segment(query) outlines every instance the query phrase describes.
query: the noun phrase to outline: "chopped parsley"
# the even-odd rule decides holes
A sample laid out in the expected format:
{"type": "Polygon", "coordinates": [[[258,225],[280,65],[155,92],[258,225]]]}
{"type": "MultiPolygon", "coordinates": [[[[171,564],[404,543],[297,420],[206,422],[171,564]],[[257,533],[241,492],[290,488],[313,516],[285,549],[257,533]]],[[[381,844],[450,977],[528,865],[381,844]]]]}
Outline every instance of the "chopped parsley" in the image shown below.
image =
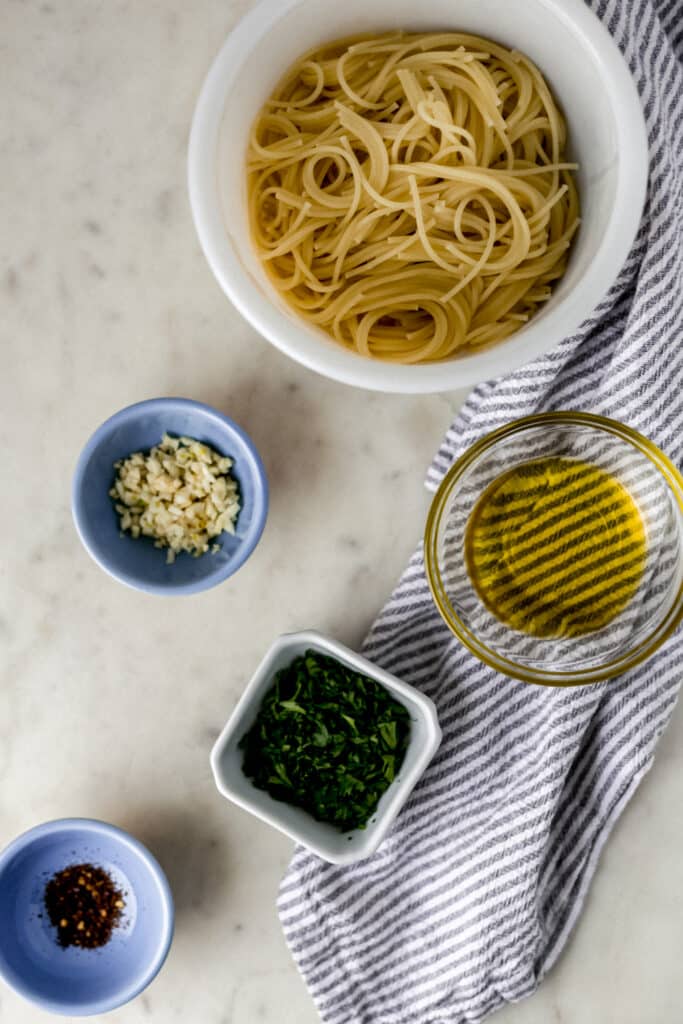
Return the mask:
{"type": "Polygon", "coordinates": [[[244,774],[274,798],[305,809],[317,820],[334,825],[344,832],[364,828],[402,764],[410,735],[410,713],[378,682],[357,672],[329,656],[310,650],[279,671],[263,700],[254,724],[241,740],[244,774]]]}

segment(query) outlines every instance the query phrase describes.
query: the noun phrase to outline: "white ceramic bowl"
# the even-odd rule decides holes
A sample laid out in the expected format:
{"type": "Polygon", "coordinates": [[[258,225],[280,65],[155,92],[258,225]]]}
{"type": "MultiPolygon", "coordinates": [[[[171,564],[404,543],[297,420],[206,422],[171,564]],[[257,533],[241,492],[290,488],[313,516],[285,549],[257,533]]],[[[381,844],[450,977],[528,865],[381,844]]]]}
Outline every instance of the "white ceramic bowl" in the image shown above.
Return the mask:
{"type": "Polygon", "coordinates": [[[261,0],[228,37],[207,76],[196,108],[189,146],[189,192],[194,218],[202,248],[223,290],[251,324],[276,346],[302,364],[326,376],[367,389],[409,393],[442,391],[472,385],[508,372],[554,346],[586,319],[617,277],[635,237],[645,197],[648,161],[647,136],[637,92],[623,58],[607,31],[582,0],[406,0],[261,0]],[[354,34],[395,28],[410,30],[451,29],[477,33],[523,51],[539,65],[565,112],[570,131],[570,155],[578,161],[582,224],[574,243],[569,268],[544,309],[512,337],[491,349],[424,366],[394,365],[352,354],[292,312],[269,281],[250,242],[246,205],[245,164],[248,135],[256,115],[283,73],[304,51],[324,41],[354,34]]]}
{"type": "Polygon", "coordinates": [[[281,636],[275,641],[258,667],[211,752],[211,764],[217,788],[227,798],[287,835],[329,862],[340,864],[350,863],[371,855],[379,846],[440,744],[441,733],[434,705],[429,698],[343,645],[314,631],[305,631],[281,636]],[[411,736],[401,769],[380,800],[377,810],[365,829],[342,833],[332,826],[315,820],[305,811],[276,800],[263,790],[257,789],[242,771],[242,753],[238,743],[254,722],[263,698],[273,681],[276,672],[310,648],[334,658],[383,685],[410,712],[411,736]]]}

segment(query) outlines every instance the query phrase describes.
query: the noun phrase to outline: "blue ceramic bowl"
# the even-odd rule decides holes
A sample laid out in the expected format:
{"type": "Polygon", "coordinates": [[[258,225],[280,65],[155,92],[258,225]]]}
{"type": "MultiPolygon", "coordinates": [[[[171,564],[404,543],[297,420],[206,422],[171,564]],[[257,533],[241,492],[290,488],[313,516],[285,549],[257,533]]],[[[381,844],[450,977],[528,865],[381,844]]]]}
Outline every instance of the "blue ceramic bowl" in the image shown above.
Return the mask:
{"type": "Polygon", "coordinates": [[[153,594],[190,594],[213,587],[233,574],[246,560],[254,549],[264,528],[268,505],[268,486],[263,464],[252,442],[242,429],[225,415],[207,405],[183,398],[157,398],[137,403],[121,410],[101,425],[88,441],[78,460],[72,487],[72,509],[76,528],[85,547],[94,560],[115,579],[137,589],[153,594]],[[165,431],[175,436],[185,435],[205,443],[233,460],[232,474],[238,482],[241,506],[234,536],[224,532],[216,539],[221,548],[215,555],[209,552],[197,558],[182,552],[171,565],[166,562],[166,549],[155,548],[150,538],[134,539],[120,532],[118,518],[108,493],[115,477],[114,462],[134,452],[148,450],[160,442],[165,431]]]}
{"type": "Polygon", "coordinates": [[[48,1011],[59,1014],[82,1016],[106,1012],[132,999],[148,985],[163,965],[172,939],[174,914],[171,892],[165,876],[157,861],[141,843],[117,827],[99,821],[79,818],[58,820],[37,826],[15,839],[0,855],[0,977],[19,994],[48,1011]],[[106,870],[125,894],[124,920],[106,945],[95,950],[59,946],[43,904],[44,888],[50,877],[70,864],[90,862],[106,870]]]}

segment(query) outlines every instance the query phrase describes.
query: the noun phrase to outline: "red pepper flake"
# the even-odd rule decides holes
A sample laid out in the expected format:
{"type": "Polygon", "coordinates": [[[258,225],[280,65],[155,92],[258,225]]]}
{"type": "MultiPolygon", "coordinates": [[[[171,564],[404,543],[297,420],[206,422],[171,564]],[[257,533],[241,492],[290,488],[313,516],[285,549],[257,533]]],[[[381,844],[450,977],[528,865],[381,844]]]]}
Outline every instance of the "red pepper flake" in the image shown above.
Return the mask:
{"type": "Polygon", "coordinates": [[[53,876],[46,885],[44,897],[45,906],[52,924],[58,929],[57,941],[62,947],[75,946],[88,949],[100,948],[109,941],[114,930],[120,922],[125,904],[124,897],[111,878],[103,869],[90,864],[75,864],[67,867],[53,876]]]}

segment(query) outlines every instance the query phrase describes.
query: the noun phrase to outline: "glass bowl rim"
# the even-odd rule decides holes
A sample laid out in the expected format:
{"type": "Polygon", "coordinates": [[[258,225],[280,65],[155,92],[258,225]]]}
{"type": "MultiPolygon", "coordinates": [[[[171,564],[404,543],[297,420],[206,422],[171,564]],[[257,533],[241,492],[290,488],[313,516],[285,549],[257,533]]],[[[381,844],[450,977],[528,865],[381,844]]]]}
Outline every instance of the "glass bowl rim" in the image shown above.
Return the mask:
{"type": "Polygon", "coordinates": [[[433,600],[442,618],[460,642],[473,654],[490,667],[503,674],[526,682],[555,687],[574,686],[600,682],[625,672],[646,660],[668,639],[683,618],[683,580],[663,619],[649,635],[635,647],[600,665],[588,668],[557,672],[532,668],[509,659],[482,643],[457,615],[444,593],[438,564],[437,545],[438,535],[447,501],[455,487],[466,471],[480,456],[493,449],[502,441],[536,427],[546,425],[590,428],[607,433],[632,446],[648,459],[660,473],[677,502],[679,512],[683,517],[683,477],[672,461],[651,441],[634,429],[615,420],[596,414],[572,411],[553,411],[524,416],[494,430],[470,446],[449,468],[436,491],[428,512],[424,535],[424,554],[425,572],[433,600]]]}

